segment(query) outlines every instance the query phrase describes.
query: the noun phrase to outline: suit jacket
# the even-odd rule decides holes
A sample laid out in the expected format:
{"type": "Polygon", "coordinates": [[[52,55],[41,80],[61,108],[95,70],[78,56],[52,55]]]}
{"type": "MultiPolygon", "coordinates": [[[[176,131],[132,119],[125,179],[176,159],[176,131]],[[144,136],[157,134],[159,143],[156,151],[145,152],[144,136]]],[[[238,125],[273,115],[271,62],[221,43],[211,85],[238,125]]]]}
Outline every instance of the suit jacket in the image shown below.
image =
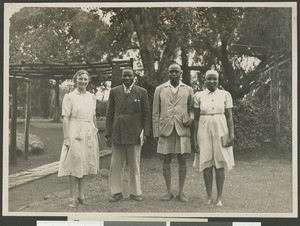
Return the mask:
{"type": "Polygon", "coordinates": [[[108,104],[106,115],[106,137],[111,137],[111,142],[118,144],[140,144],[140,136],[143,129],[144,129],[144,135],[150,136],[151,128],[151,116],[149,104],[147,90],[134,84],[130,93],[127,97],[122,85],[112,88],[109,95],[108,104]]]}
{"type": "Polygon", "coordinates": [[[193,106],[193,101],[194,95],[193,91],[191,87],[184,84],[185,83],[180,83],[178,90],[177,98],[174,98],[172,91],[168,83],[164,83],[156,88],[154,96],[153,105],[152,119],[153,127],[153,137],[167,137],[173,132],[174,126],[179,136],[190,136],[190,127],[183,126],[183,121],[189,118],[194,119],[193,106]]]}

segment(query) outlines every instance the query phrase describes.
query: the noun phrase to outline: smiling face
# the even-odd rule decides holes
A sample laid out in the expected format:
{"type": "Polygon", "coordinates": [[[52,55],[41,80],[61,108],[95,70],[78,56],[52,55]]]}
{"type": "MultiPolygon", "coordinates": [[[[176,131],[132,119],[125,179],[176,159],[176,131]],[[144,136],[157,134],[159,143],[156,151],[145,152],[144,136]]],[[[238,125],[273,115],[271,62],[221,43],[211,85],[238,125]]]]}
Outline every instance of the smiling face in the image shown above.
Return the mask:
{"type": "Polygon", "coordinates": [[[215,74],[208,74],[205,79],[206,85],[206,86],[209,90],[213,92],[214,91],[217,89],[218,84],[219,80],[218,82],[218,76],[215,74]]]}
{"type": "Polygon", "coordinates": [[[126,87],[130,87],[131,83],[132,84],[134,80],[134,75],[133,70],[129,69],[124,69],[122,72],[122,78],[121,78],[123,83],[126,87]]]}
{"type": "Polygon", "coordinates": [[[76,84],[77,88],[81,91],[85,91],[87,86],[88,86],[89,82],[89,78],[88,74],[84,73],[81,74],[77,76],[76,77],[76,84]]]}
{"type": "Polygon", "coordinates": [[[170,82],[173,86],[175,85],[176,87],[179,83],[180,78],[182,73],[182,71],[179,65],[177,64],[171,64],[168,70],[169,80],[170,78],[170,82]]]}

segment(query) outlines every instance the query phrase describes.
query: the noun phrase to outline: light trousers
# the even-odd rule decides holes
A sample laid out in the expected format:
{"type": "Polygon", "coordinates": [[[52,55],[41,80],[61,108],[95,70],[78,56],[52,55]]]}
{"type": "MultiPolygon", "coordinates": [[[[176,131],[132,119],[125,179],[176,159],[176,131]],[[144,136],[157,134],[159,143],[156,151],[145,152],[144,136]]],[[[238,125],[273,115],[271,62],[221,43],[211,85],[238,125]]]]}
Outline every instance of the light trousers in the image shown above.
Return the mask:
{"type": "Polygon", "coordinates": [[[110,185],[111,195],[117,194],[122,192],[123,184],[123,176],[125,164],[125,159],[129,165],[130,171],[130,194],[137,196],[140,196],[142,193],[141,187],[140,172],[140,168],[141,144],[134,145],[114,144],[112,146],[112,153],[110,171],[110,185]]]}

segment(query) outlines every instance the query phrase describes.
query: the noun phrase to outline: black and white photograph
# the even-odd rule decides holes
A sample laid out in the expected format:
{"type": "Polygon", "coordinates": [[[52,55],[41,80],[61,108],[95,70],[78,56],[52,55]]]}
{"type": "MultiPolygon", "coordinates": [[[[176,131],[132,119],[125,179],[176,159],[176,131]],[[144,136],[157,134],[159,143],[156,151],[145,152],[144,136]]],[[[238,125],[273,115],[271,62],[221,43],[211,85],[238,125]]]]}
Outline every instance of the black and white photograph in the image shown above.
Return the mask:
{"type": "Polygon", "coordinates": [[[101,220],[117,219],[150,219],[231,217],[298,218],[297,92],[297,4],[293,2],[180,2],[60,3],[4,3],[3,144],[3,211],[2,216],[89,216],[93,214],[101,220]]]}

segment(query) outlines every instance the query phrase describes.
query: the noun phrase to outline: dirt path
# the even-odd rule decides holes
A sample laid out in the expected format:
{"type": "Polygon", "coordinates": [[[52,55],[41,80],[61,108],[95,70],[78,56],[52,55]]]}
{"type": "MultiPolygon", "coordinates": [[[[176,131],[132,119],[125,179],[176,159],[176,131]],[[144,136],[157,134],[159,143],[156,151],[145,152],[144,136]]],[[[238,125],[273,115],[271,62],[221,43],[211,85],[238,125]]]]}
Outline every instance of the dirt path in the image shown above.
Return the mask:
{"type": "MultiPolygon", "coordinates": [[[[57,177],[57,174],[53,174],[43,178],[26,183],[9,189],[9,198],[8,196],[9,204],[9,208],[8,206],[9,211],[15,211],[23,207],[36,202],[43,201],[47,197],[52,196],[50,195],[55,193],[68,190],[68,181],[67,177],[57,177]]],[[[108,169],[110,161],[110,156],[105,156],[100,158],[100,166],[103,170],[103,168],[108,169]]]]}
{"type": "Polygon", "coordinates": [[[57,174],[53,174],[46,177],[12,188],[9,191],[9,211],[15,211],[19,209],[24,206],[28,205],[32,203],[44,200],[45,197],[49,196],[53,193],[63,191],[68,189],[68,183],[67,178],[57,178],[57,174]]]}

